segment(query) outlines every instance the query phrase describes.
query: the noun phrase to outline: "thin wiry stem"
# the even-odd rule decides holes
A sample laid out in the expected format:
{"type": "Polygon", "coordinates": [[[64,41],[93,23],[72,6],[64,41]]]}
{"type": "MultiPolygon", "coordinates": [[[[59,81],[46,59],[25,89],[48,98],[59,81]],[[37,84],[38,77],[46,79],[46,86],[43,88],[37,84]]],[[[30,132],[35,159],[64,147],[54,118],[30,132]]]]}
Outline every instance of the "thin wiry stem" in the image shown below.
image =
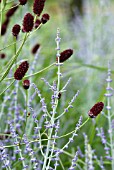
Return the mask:
{"type": "Polygon", "coordinates": [[[2,77],[1,77],[0,81],[1,83],[8,74],[12,66],[15,62],[21,51],[27,38],[28,35],[27,32],[22,43],[19,49],[17,51],[15,56],[14,54],[14,56],[10,61],[9,65],[2,77]]]}
{"type": "Polygon", "coordinates": [[[112,94],[110,92],[110,90],[109,91],[108,88],[109,90],[111,86],[110,87],[111,80],[112,82],[111,78],[111,74],[110,63],[108,63],[108,78],[106,79],[107,83],[107,90],[107,94],[104,95],[107,97],[107,105],[106,109],[107,107],[108,121],[109,127],[109,131],[110,145],[111,149],[112,163],[112,170],[114,170],[114,144],[113,141],[114,143],[113,139],[113,135],[112,122],[111,115],[112,117],[111,110],[111,98],[112,94]]]}
{"type": "MultiPolygon", "coordinates": [[[[58,64],[58,73],[57,71],[58,77],[57,90],[57,94],[55,95],[57,95],[55,99],[55,107],[53,109],[53,114],[51,118],[51,122],[52,126],[54,123],[54,119],[56,111],[58,104],[58,98],[57,97],[59,93],[60,83],[60,74],[61,76],[60,69],[60,64],[59,66],[60,61],[59,60],[60,54],[59,50],[60,52],[60,39],[59,35],[60,33],[58,28],[57,32],[57,36],[56,40],[57,44],[57,50],[58,64]]],[[[50,165],[50,160],[52,156],[53,152],[54,149],[52,149],[48,163],[48,165],[46,166],[48,158],[50,146],[51,146],[51,141],[49,140],[51,137],[53,132],[53,128],[51,128],[50,130],[49,128],[48,136],[48,140],[46,152],[44,160],[44,162],[42,170],[46,170],[44,169],[48,170],[50,165]]]]}
{"type": "MultiPolygon", "coordinates": [[[[38,26],[39,27],[30,33],[29,34],[27,38],[28,38],[35,32],[42,26],[42,23],[38,26]]],[[[0,50],[1,51],[6,49],[14,45],[16,42],[12,42],[14,43],[11,43],[7,46],[1,49],[0,50]]],[[[20,42],[24,40],[24,37],[23,39],[21,39],[17,42],[20,42]]],[[[26,42],[25,41],[25,43],[26,43],[26,42]]]]}
{"type": "MultiPolygon", "coordinates": [[[[28,78],[31,77],[36,76],[42,72],[46,70],[55,65],[55,63],[52,63],[52,64],[44,68],[39,71],[29,75],[25,76],[24,77],[24,78],[28,78]]],[[[4,79],[5,81],[14,79],[14,77],[12,77],[4,79]]]]}
{"type": "MultiPolygon", "coordinates": [[[[17,4],[14,6],[4,10],[3,12],[8,11],[10,9],[12,9],[20,5],[18,4],[20,3],[17,4]]],[[[3,10],[0,11],[1,13],[2,11],[3,10]]],[[[8,4],[7,2],[6,4],[8,4]]],[[[11,3],[11,2],[10,1],[10,3],[11,3]]]]}
{"type": "Polygon", "coordinates": [[[11,84],[7,86],[6,89],[5,89],[0,93],[0,97],[6,90],[10,89],[8,88],[10,87],[14,84],[15,80],[14,80],[10,83],[11,84]]]}
{"type": "MultiPolygon", "coordinates": [[[[12,59],[8,62],[8,64],[9,62],[8,67],[2,76],[0,80],[0,82],[2,82],[9,72],[12,66],[15,62],[17,59],[17,58],[19,55],[27,39],[31,34],[30,33],[26,33],[22,43],[18,50],[17,49],[16,56],[15,54],[13,58],[12,56],[12,59]]],[[[42,25],[41,23],[38,28],[32,32],[32,33],[39,29],[42,25]]],[[[13,44],[15,44],[14,42],[13,44]]]]}
{"type": "Polygon", "coordinates": [[[0,13],[1,11],[1,15],[0,28],[0,34],[1,36],[2,27],[3,17],[3,13],[5,6],[5,4],[6,0],[2,0],[1,3],[1,9],[0,13]]]}
{"type": "Polygon", "coordinates": [[[28,90],[26,90],[25,104],[26,116],[25,120],[24,129],[21,137],[20,142],[21,143],[23,136],[26,130],[26,128],[28,117],[28,90]]]}
{"type": "MultiPolygon", "coordinates": [[[[70,135],[74,133],[76,130],[74,130],[64,135],[58,137],[55,139],[60,139],[70,135]]],[[[4,148],[17,147],[15,146],[21,145],[25,145],[25,143],[19,143],[21,144],[12,145],[4,146],[4,148]]],[[[79,126],[81,127],[78,128],[78,130],[82,128],[90,119],[91,118],[87,118],[83,124],[79,126]]],[[[35,139],[37,140],[29,141],[30,144],[36,142],[40,141],[38,140],[40,139],[35,139]]],[[[53,140],[55,138],[51,138],[49,139],[42,139],[41,141],[53,140]]],[[[8,136],[12,136],[10,135],[8,135],[7,133],[8,136]]],[[[6,134],[5,134],[5,135],[6,135],[6,134]]]]}

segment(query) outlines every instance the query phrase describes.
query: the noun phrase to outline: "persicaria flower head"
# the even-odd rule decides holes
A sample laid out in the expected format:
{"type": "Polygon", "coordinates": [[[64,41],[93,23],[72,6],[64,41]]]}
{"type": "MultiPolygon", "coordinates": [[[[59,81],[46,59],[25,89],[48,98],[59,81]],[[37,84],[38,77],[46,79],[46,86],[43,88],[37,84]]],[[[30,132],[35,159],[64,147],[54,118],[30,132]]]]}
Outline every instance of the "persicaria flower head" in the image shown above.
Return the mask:
{"type": "Polygon", "coordinates": [[[21,5],[25,5],[27,2],[27,0],[19,0],[20,4],[21,5]]]}
{"type": "MultiPolygon", "coordinates": [[[[62,62],[63,62],[70,58],[73,53],[73,50],[72,49],[68,49],[60,53],[60,56],[59,61],[62,62]]],[[[56,61],[58,61],[58,57],[56,57],[56,61]]]]}
{"type": "Polygon", "coordinates": [[[25,90],[29,89],[30,85],[30,81],[27,79],[28,80],[24,80],[23,83],[23,87],[25,90]]]}
{"type": "Polygon", "coordinates": [[[61,97],[61,93],[59,91],[58,98],[59,100],[61,97]]]}
{"type": "Polygon", "coordinates": [[[0,135],[0,140],[4,140],[8,138],[9,136],[10,133],[11,135],[10,131],[6,131],[4,134],[6,135],[0,135]]]}
{"type": "Polygon", "coordinates": [[[42,24],[45,24],[50,18],[49,14],[45,13],[47,14],[43,14],[41,20],[42,24]]]}
{"type": "Polygon", "coordinates": [[[34,18],[32,14],[28,13],[24,16],[23,23],[23,30],[26,32],[32,31],[34,24],[34,18]]]}
{"type": "Polygon", "coordinates": [[[1,53],[0,56],[1,59],[4,59],[6,57],[5,53],[1,53]]]}
{"type": "Polygon", "coordinates": [[[89,110],[88,115],[91,117],[89,118],[94,118],[103,110],[104,104],[103,102],[99,102],[97,103],[89,110]]]}
{"type": "Polygon", "coordinates": [[[34,24],[34,27],[37,29],[41,23],[42,22],[38,19],[37,19],[34,24]]]}
{"type": "Polygon", "coordinates": [[[33,8],[33,12],[39,16],[40,16],[41,12],[42,13],[44,6],[46,0],[34,0],[33,8]]]}
{"type": "Polygon", "coordinates": [[[39,48],[40,46],[40,44],[36,44],[32,49],[31,53],[32,51],[32,54],[35,54],[39,48]]]}
{"type": "Polygon", "coordinates": [[[25,75],[29,67],[29,63],[26,61],[25,61],[21,63],[17,69],[14,74],[14,78],[17,80],[21,80],[25,75]]]}
{"type": "Polygon", "coordinates": [[[7,26],[4,24],[2,24],[1,31],[1,36],[2,36],[6,33],[7,29],[7,26]]]}
{"type": "Polygon", "coordinates": [[[12,31],[13,36],[17,37],[20,31],[20,25],[17,24],[13,26],[12,31]]]}
{"type": "Polygon", "coordinates": [[[1,35],[4,35],[6,33],[10,19],[9,21],[9,18],[6,18],[6,19],[2,25],[1,30],[1,35]]]}
{"type": "Polygon", "coordinates": [[[12,8],[8,10],[7,14],[6,12],[6,17],[9,18],[13,15],[14,15],[14,14],[18,8],[17,4],[13,4],[12,8]]]}

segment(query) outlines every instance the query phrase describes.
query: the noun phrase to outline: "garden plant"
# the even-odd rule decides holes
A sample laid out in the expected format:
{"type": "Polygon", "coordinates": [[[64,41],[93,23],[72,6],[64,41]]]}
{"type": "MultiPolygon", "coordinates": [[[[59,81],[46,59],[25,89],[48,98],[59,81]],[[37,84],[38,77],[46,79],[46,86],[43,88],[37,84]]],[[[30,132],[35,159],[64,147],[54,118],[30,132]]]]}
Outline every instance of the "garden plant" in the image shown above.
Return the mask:
{"type": "Polygon", "coordinates": [[[1,0],[0,3],[0,64],[0,138],[0,170],[79,170],[114,170],[114,120],[113,105],[114,99],[113,78],[113,61],[114,27],[112,7],[114,4],[111,0],[101,0],[91,2],[88,0],[82,1],[77,5],[81,8],[76,9],[77,3],[65,0],[56,2],[49,0],[18,0],[14,1],[10,0],[1,0]],[[74,11],[67,11],[71,9],[71,4],[75,5],[74,11]]]}

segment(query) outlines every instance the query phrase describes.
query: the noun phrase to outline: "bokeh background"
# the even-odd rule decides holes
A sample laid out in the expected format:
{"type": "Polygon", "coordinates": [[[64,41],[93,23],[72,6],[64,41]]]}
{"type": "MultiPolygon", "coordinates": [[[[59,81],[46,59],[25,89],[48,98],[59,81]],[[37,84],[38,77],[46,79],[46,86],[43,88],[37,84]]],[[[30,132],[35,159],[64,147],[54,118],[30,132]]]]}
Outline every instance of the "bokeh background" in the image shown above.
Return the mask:
{"type": "MultiPolygon", "coordinates": [[[[73,130],[78,119],[82,114],[84,121],[88,116],[88,111],[97,101],[103,101],[106,105],[106,99],[104,98],[104,94],[106,90],[106,83],[108,63],[109,61],[111,63],[112,75],[112,79],[114,79],[114,68],[113,70],[114,61],[114,1],[108,0],[60,0],[56,1],[52,0],[47,0],[46,3],[45,8],[43,12],[49,13],[50,17],[50,21],[40,29],[31,35],[19,56],[18,61],[25,59],[29,59],[28,60],[30,64],[34,61],[34,57],[31,53],[32,47],[37,43],[41,44],[41,48],[38,60],[35,67],[35,72],[46,67],[56,61],[56,43],[55,41],[57,29],[58,27],[60,29],[61,45],[61,51],[66,50],[64,49],[72,48],[74,52],[72,57],[64,63],[60,70],[63,75],[61,79],[61,89],[70,76],[72,78],[71,82],[68,86],[66,92],[62,94],[59,104],[58,113],[61,113],[68,104],[70,100],[77,91],[80,90],[80,93],[76,100],[72,109],[62,117],[61,122],[61,126],[62,130],[59,135],[61,135],[73,130]]],[[[13,25],[18,23],[22,25],[23,16],[28,12],[32,12],[32,5],[34,1],[30,0],[26,6],[21,6],[16,12],[12,19],[8,27],[7,33],[3,36],[1,36],[0,44],[0,48],[4,50],[1,51],[6,53],[6,57],[4,60],[0,59],[0,74],[4,71],[8,62],[14,53],[14,49],[13,46],[6,47],[13,42],[13,37],[11,33],[12,27],[13,25]]],[[[84,129],[80,129],[79,136],[72,145],[72,149],[70,148],[69,152],[75,153],[74,152],[79,144],[83,151],[83,146],[84,148],[83,132],[88,134],[90,142],[95,149],[98,155],[100,155],[103,149],[101,144],[98,138],[96,138],[95,131],[96,126],[102,126],[106,129],[106,121],[100,114],[99,117],[85,125],[84,129]],[[99,147],[101,148],[99,151],[99,147]]],[[[36,84],[41,91],[45,98],[48,106],[50,109],[50,102],[51,94],[48,88],[41,79],[43,77],[47,79],[51,84],[55,80],[57,80],[57,69],[55,65],[48,70],[36,76],[32,77],[32,81],[36,84]]],[[[38,109],[40,108],[39,99],[34,100],[34,106],[38,109]]],[[[6,82],[3,80],[0,90],[1,93],[6,85],[6,82]]],[[[23,105],[23,100],[20,93],[18,97],[18,102],[23,105]]],[[[64,145],[68,138],[62,139],[59,144],[60,146],[64,145]]],[[[21,32],[19,36],[19,41],[25,35],[21,32]]],[[[2,104],[4,94],[0,97],[0,101],[2,104]]],[[[65,161],[68,156],[61,158],[65,161]]],[[[67,160],[66,164],[66,168],[69,164],[67,160]]],[[[13,76],[13,69],[11,73],[13,76]]],[[[112,81],[112,88],[114,84],[112,81]]],[[[19,46],[20,42],[16,45],[19,46]]],[[[5,14],[3,18],[5,20],[5,14]]],[[[22,84],[20,81],[20,87],[22,84]]],[[[14,86],[11,87],[13,90],[14,86]]],[[[3,128],[5,126],[2,124],[3,128]]],[[[10,6],[12,3],[8,5],[10,6]]]]}

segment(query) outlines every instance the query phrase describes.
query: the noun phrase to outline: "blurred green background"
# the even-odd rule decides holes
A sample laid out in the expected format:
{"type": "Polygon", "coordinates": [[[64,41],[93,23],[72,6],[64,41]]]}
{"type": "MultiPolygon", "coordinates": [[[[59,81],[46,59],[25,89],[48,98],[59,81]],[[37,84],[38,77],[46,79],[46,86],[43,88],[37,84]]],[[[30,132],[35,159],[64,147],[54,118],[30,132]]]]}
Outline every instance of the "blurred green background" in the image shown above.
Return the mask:
{"type": "MultiPolygon", "coordinates": [[[[61,73],[64,75],[61,79],[61,89],[70,76],[72,79],[70,84],[69,84],[65,93],[63,93],[59,103],[58,113],[62,112],[77,91],[80,90],[80,93],[76,100],[72,109],[62,117],[61,122],[61,126],[62,130],[59,135],[61,135],[65,133],[74,129],[76,123],[82,114],[84,120],[88,117],[87,113],[90,108],[98,101],[103,101],[106,105],[106,100],[104,96],[106,85],[107,71],[108,61],[112,62],[111,63],[112,73],[112,79],[114,79],[114,71],[113,67],[114,61],[114,47],[113,49],[114,41],[114,2],[110,0],[92,0],[94,1],[88,0],[63,0],[61,1],[47,0],[45,6],[43,13],[49,13],[51,19],[43,27],[31,35],[19,56],[18,61],[24,59],[28,59],[30,66],[35,58],[31,53],[32,47],[37,43],[41,44],[41,48],[38,60],[36,64],[35,72],[46,67],[56,61],[56,43],[55,41],[57,28],[60,28],[61,46],[61,51],[66,50],[64,49],[72,48],[74,52],[73,56],[62,65],[61,69],[61,73]]],[[[74,152],[79,144],[83,147],[83,131],[88,134],[91,144],[93,144],[93,148],[97,146],[98,156],[100,153],[98,147],[100,145],[102,152],[102,146],[100,144],[96,146],[99,142],[95,135],[94,136],[95,127],[100,126],[105,126],[106,120],[100,115],[96,120],[90,122],[80,131],[78,139],[72,145],[72,151],[69,152],[74,152]]],[[[32,12],[32,5],[34,1],[30,0],[26,6],[21,6],[16,12],[13,18],[12,18],[6,34],[1,37],[1,43],[0,47],[1,49],[5,47],[13,42],[13,37],[11,33],[12,27],[13,25],[18,23],[22,25],[23,16],[28,12],[32,12]]],[[[50,109],[50,102],[51,94],[48,88],[41,79],[43,77],[47,79],[51,83],[55,80],[57,80],[57,68],[58,67],[54,66],[46,71],[36,76],[32,77],[32,82],[36,83],[36,84],[45,98],[48,106],[50,109]]],[[[0,60],[1,67],[0,68],[0,73],[2,73],[7,63],[10,59],[14,53],[13,45],[1,51],[5,52],[7,57],[3,60],[0,60]]],[[[6,82],[3,80],[0,90],[1,93],[6,86],[6,82]]],[[[62,145],[66,142],[63,138],[59,144],[62,145]]],[[[39,102],[38,98],[34,102],[34,107],[39,102]]],[[[24,35],[21,31],[19,38],[20,40],[24,35]]],[[[19,102],[22,103],[21,95],[19,97],[19,102]]],[[[3,94],[0,98],[1,103],[3,100],[3,94]]],[[[20,44],[18,41],[17,48],[20,44]]],[[[22,82],[20,82],[20,86],[22,86],[22,82]]],[[[112,81],[112,88],[114,84],[112,81]]],[[[68,157],[64,157],[65,160],[68,157]]],[[[11,87],[13,90],[14,86],[11,87]]],[[[27,74],[29,74],[29,70],[27,74]]]]}

